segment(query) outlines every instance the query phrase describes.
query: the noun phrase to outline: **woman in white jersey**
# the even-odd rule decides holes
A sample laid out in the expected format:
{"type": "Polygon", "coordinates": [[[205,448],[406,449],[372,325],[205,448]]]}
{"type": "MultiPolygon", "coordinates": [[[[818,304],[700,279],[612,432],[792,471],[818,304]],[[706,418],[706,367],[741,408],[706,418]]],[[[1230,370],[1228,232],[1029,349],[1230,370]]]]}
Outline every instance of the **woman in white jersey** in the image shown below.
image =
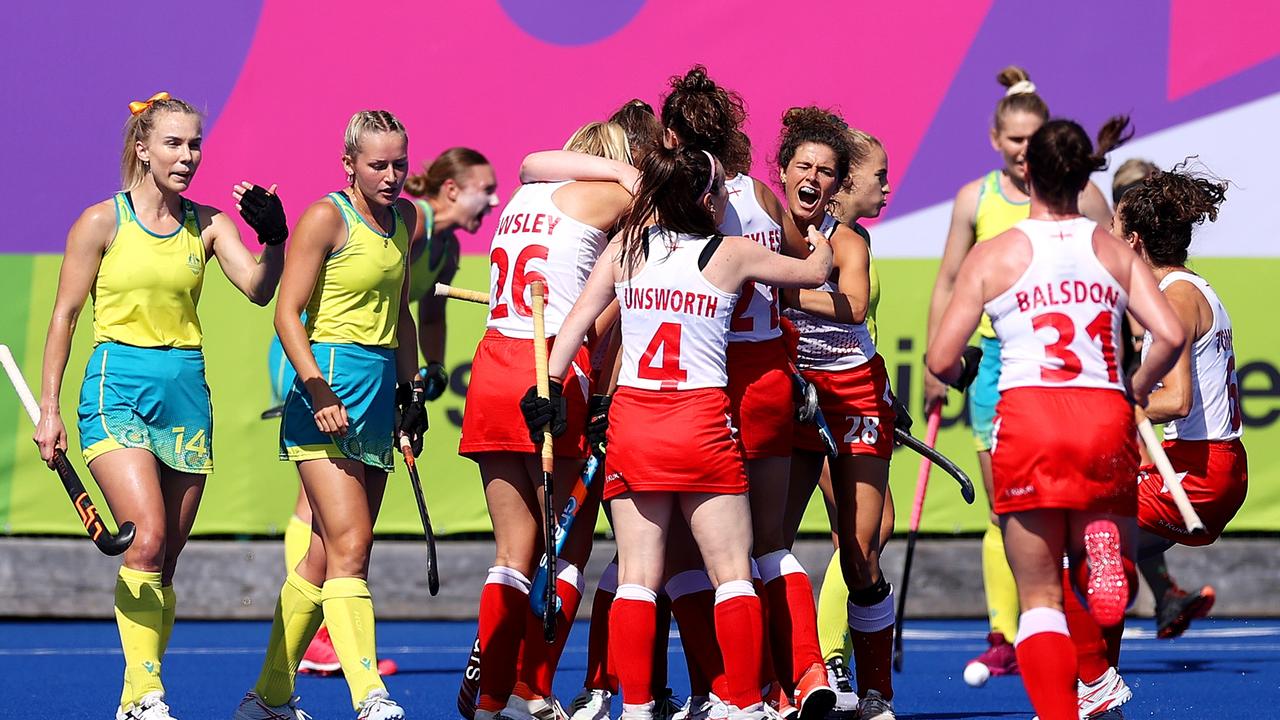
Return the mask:
{"type": "MultiPolygon", "coordinates": [[[[820,406],[838,446],[839,457],[831,462],[843,576],[850,590],[849,614],[859,695],[859,717],[878,720],[893,718],[891,666],[894,595],[879,569],[880,525],[893,442],[894,415],[886,370],[866,327],[869,298],[869,250],[864,238],[826,213],[832,198],[846,180],[853,155],[846,124],[839,117],[815,107],[793,108],[786,113],[777,160],[792,222],[802,232],[815,229],[830,238],[835,257],[832,275],[817,290],[783,291],[784,314],[796,333],[798,368],[817,391],[820,406]]],[[[812,425],[797,425],[787,512],[787,538],[792,541],[826,459],[825,448],[812,425]]]]}
{"type": "MultiPolygon", "coordinates": [[[[709,153],[687,149],[654,151],[644,160],[639,191],[616,241],[599,261],[582,295],[562,327],[563,332],[581,336],[616,297],[621,307],[622,364],[618,391],[611,405],[605,495],[611,501],[620,559],[618,592],[610,614],[611,645],[623,700],[623,718],[652,718],[654,705],[650,682],[657,591],[663,583],[666,534],[673,512],[679,511],[690,525],[716,590],[715,625],[724,660],[730,717],[762,717],[759,678],[763,618],[750,573],[751,527],[741,449],[730,421],[725,354],[730,321],[738,289],[748,280],[786,287],[815,285],[829,272],[830,250],[824,238],[814,232],[815,251],[807,261],[784,258],[746,238],[721,238],[715,229],[728,203],[722,168],[709,153]]],[[[568,347],[552,348],[549,366],[553,381],[565,376],[573,357],[568,347]]]]}
{"type": "Polygon", "coordinates": [[[960,358],[984,311],[990,316],[1001,347],[1000,395],[993,440],[994,509],[1001,519],[1007,555],[1017,583],[1021,612],[1015,648],[1025,687],[1041,720],[1077,719],[1077,656],[1063,611],[1062,557],[1068,555],[1076,586],[1088,601],[1090,614],[1105,628],[1122,620],[1132,581],[1137,454],[1133,422],[1116,348],[1126,308],[1152,332],[1153,342],[1147,357],[1130,380],[1132,397],[1142,407],[1156,381],[1170,369],[1185,333],[1139,259],[1108,232],[1081,214],[1078,198],[1092,172],[1105,166],[1105,154],[1126,139],[1127,117],[1108,120],[1100,132],[1097,152],[1079,124],[1065,120],[1049,121],[1031,136],[1025,153],[1031,192],[1030,218],[969,252],[960,270],[954,292],[927,354],[928,369],[946,382],[976,371],[960,358]]]}
{"type": "MultiPolygon", "coordinates": [[[[584,435],[590,365],[580,332],[565,344],[555,344],[561,325],[607,242],[607,235],[632,199],[626,188],[611,182],[528,183],[519,188],[498,221],[490,251],[491,277],[488,330],[475,352],[459,451],[479,464],[497,547],[495,560],[481,594],[479,609],[479,651],[481,671],[475,716],[483,720],[506,707],[517,681],[516,666],[530,613],[529,592],[541,540],[541,474],[534,435],[518,417],[502,409],[516,407],[534,377],[531,282],[547,283],[546,330],[550,347],[573,350],[575,371],[552,389],[553,407],[564,403],[568,412],[557,416],[555,496],[563,501],[589,453],[584,435]]],[[[593,131],[610,140],[609,155],[623,159],[627,157],[626,139],[619,128],[596,123],[593,131]]],[[[535,629],[536,644],[542,646],[540,627],[535,629]]],[[[564,620],[561,635],[567,634],[570,621],[564,620]]],[[[562,578],[571,570],[561,567],[562,578]]]]}

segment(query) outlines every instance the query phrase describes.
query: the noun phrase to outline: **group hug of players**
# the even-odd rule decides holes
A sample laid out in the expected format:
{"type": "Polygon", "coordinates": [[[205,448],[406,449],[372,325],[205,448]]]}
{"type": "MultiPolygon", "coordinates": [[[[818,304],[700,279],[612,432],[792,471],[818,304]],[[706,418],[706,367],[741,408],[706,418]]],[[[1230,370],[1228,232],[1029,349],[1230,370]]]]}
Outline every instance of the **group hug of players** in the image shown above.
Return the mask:
{"type": "MultiPolygon", "coordinates": [[[[889,192],[885,147],[832,112],[811,106],[786,112],[774,162],[784,201],[753,177],[742,100],[695,68],[673,79],[658,114],[638,100],[574,133],[562,150],[531,154],[493,235],[487,331],[475,352],[459,451],[479,464],[497,550],[480,595],[477,643],[457,704],[466,718],[603,720],[618,692],[625,718],[892,718],[893,591],[878,562],[893,525],[887,483],[895,427],[910,426],[875,348],[875,312],[880,290],[862,218],[877,217],[889,192]],[[554,435],[554,499],[563,506],[593,451],[604,460],[554,570],[560,619],[549,643],[529,598],[543,545],[541,444],[545,427],[554,435]],[[595,514],[604,505],[618,549],[594,596],[585,689],[564,711],[552,695],[552,678],[581,597],[595,514]],[[807,574],[789,550],[814,487],[823,487],[838,547],[823,585],[821,623],[807,574]],[[666,689],[667,624],[675,618],[688,661],[691,696],[681,708],[666,689]],[[545,285],[550,393],[535,392],[533,284],[545,285]],[[813,422],[814,398],[830,429],[830,449],[813,422]]],[[[258,305],[276,298],[275,327],[291,373],[281,411],[280,458],[297,463],[308,530],[288,563],[259,680],[233,713],[238,720],[302,718],[294,677],[322,623],[360,720],[404,718],[379,675],[367,574],[375,520],[399,444],[421,451],[428,401],[443,392],[443,335],[415,326],[409,305],[419,301],[421,326],[441,327],[441,304],[429,287],[457,268],[450,229],[475,230],[495,202],[493,172],[475,151],[453,151],[410,180],[406,128],[388,111],[359,111],[345,130],[345,186],[315,201],[290,230],[275,190],[242,182],[233,190],[239,212],[266,248],[255,261],[226,214],[182,198],[201,160],[201,116],[188,104],[164,94],[131,105],[122,163],[124,190],[85,211],[70,232],[45,353],[36,441],[46,461],[67,442],[57,403],[75,321],[92,292],[95,346],[81,389],[78,422],[84,457],[118,521],[137,525],[114,594],[126,669],[117,719],[171,719],[159,672],[176,611],[171,578],[212,466],[212,421],[196,308],[207,258],[216,254],[228,279],[258,305]],[[408,178],[421,201],[401,198],[408,178]]],[[[998,544],[1017,591],[982,657],[994,673],[1020,672],[1035,710],[1044,720],[1118,715],[1132,694],[1116,670],[1124,612],[1136,588],[1135,560],[1177,543],[1211,543],[1242,503],[1247,482],[1229,317],[1209,284],[1185,267],[1193,226],[1216,215],[1226,184],[1182,169],[1141,173],[1111,210],[1088,178],[1129,135],[1127,117],[1109,119],[1094,142],[1076,122],[1054,119],[1024,72],[1006,68],[990,137],[1005,166],[960,189],[930,312],[927,411],[946,397],[938,382],[969,390],[998,544]],[[1139,463],[1133,405],[1165,425],[1165,447],[1208,531],[1190,536],[1159,475],[1139,463]],[[982,323],[981,351],[966,345],[982,323]],[[1126,342],[1141,327],[1140,351],[1126,342]]],[[[1207,607],[1175,596],[1179,627],[1207,607]]]]}

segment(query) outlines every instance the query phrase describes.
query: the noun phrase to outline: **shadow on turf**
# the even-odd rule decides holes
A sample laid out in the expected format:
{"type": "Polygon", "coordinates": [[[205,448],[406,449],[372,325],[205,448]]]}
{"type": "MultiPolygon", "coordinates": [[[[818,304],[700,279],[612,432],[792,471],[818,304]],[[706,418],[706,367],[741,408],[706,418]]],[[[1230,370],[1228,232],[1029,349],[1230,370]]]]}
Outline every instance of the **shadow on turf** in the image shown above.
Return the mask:
{"type": "Polygon", "coordinates": [[[964,712],[918,713],[900,713],[896,716],[901,720],[954,720],[969,719],[977,717],[1027,717],[1027,711],[968,711],[964,712]]]}

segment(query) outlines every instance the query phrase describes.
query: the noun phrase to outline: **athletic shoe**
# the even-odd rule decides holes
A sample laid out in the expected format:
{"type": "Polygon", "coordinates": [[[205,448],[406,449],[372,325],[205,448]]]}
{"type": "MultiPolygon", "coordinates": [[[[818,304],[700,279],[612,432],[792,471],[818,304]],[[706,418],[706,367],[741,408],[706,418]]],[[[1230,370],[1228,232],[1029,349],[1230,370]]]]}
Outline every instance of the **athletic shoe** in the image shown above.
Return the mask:
{"type": "Polygon", "coordinates": [[[655,707],[653,713],[654,720],[672,720],[675,714],[681,711],[682,707],[675,698],[674,693],[670,688],[666,688],[655,697],[655,707]]]}
{"type": "Polygon", "coordinates": [[[691,695],[686,700],[685,704],[676,712],[671,716],[671,720],[707,720],[711,707],[711,699],[707,696],[697,696],[691,695]]]}
{"type": "Polygon", "coordinates": [[[326,625],[322,626],[312,639],[299,664],[298,672],[305,674],[316,674],[324,676],[341,673],[341,666],[326,625]]]}
{"type": "Polygon", "coordinates": [[[1007,641],[1003,634],[999,632],[993,631],[987,634],[988,649],[966,663],[966,667],[969,663],[978,662],[987,666],[992,676],[1019,674],[1016,651],[1013,645],[1007,641]]]}
{"type": "Polygon", "coordinates": [[[602,689],[584,689],[569,705],[570,720],[608,720],[611,706],[612,695],[610,691],[602,689]]]}
{"type": "Polygon", "coordinates": [[[1103,628],[1113,627],[1122,621],[1127,605],[1129,593],[1128,582],[1122,563],[1119,529],[1112,520],[1096,520],[1086,525],[1084,538],[1089,570],[1087,593],[1089,612],[1103,628]]]}
{"type": "Polygon", "coordinates": [[[767,703],[759,702],[747,708],[741,709],[733,706],[729,706],[729,720],[765,720],[768,716],[767,703]]]}
{"type": "Polygon", "coordinates": [[[233,716],[233,720],[311,720],[311,716],[301,710],[298,706],[299,698],[295,696],[288,703],[278,706],[269,706],[255,691],[251,691],[246,694],[233,716]]]}
{"type": "Polygon", "coordinates": [[[1116,710],[1132,698],[1132,692],[1115,668],[1110,668],[1093,683],[1088,684],[1078,681],[1078,699],[1081,718],[1096,718],[1111,710],[1116,710]]]}
{"type": "Polygon", "coordinates": [[[401,706],[389,699],[389,695],[385,689],[376,689],[371,691],[357,709],[357,720],[404,720],[405,714],[401,706]]]}
{"type": "Polygon", "coordinates": [[[836,702],[828,717],[839,718],[851,717],[857,708],[858,699],[850,672],[842,657],[838,655],[826,661],[828,681],[836,694],[836,702]]]}
{"type": "Polygon", "coordinates": [[[177,720],[170,715],[168,706],[164,702],[164,692],[156,691],[147,694],[136,703],[127,708],[119,707],[116,714],[117,720],[177,720]]]}
{"type": "Polygon", "coordinates": [[[656,703],[650,700],[649,702],[640,704],[623,704],[623,710],[618,719],[619,720],[653,720],[656,703]]]}
{"type": "Polygon", "coordinates": [[[877,690],[869,689],[864,697],[859,701],[856,720],[897,720],[894,711],[892,701],[884,698],[877,690]]]}
{"type": "Polygon", "coordinates": [[[510,720],[568,720],[567,714],[557,699],[553,696],[546,698],[536,698],[527,700],[513,694],[509,699],[506,707],[499,712],[500,717],[510,720]]]}
{"type": "Polygon", "coordinates": [[[1161,639],[1172,639],[1181,636],[1189,626],[1192,620],[1207,616],[1214,604],[1216,598],[1214,588],[1207,585],[1195,592],[1189,593],[1176,589],[1169,590],[1158,604],[1156,609],[1157,627],[1157,637],[1161,639]]]}
{"type": "MultiPolygon", "coordinates": [[[[799,720],[799,709],[794,706],[791,698],[785,691],[780,682],[773,682],[763,691],[762,695],[765,701],[766,714],[773,718],[781,720],[799,720]]],[[[724,714],[720,714],[721,708],[715,708],[709,717],[718,720],[728,717],[731,707],[722,701],[720,701],[724,714]]]]}
{"type": "MultiPolygon", "coordinates": [[[[709,697],[709,706],[707,712],[707,720],[727,720],[730,713],[730,706],[712,692],[709,697]]],[[[787,701],[786,706],[792,714],[786,720],[794,720],[795,709],[787,701]]]]}
{"type": "Polygon", "coordinates": [[[828,674],[826,665],[821,663],[813,663],[802,675],[796,685],[796,703],[799,707],[799,720],[822,720],[835,705],[837,701],[837,693],[828,683],[828,674]]]}

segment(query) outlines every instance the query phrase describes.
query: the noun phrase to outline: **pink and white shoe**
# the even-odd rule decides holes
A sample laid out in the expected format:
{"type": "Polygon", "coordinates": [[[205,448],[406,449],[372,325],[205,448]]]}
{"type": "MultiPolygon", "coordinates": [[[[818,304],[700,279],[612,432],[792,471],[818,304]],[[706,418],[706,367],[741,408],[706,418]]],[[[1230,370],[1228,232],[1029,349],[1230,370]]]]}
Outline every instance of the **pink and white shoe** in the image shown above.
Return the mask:
{"type": "Polygon", "coordinates": [[[1089,572],[1087,591],[1088,610],[1101,627],[1113,627],[1123,620],[1129,597],[1129,587],[1122,561],[1119,529],[1112,520],[1097,520],[1086,526],[1084,540],[1089,572]]]}

